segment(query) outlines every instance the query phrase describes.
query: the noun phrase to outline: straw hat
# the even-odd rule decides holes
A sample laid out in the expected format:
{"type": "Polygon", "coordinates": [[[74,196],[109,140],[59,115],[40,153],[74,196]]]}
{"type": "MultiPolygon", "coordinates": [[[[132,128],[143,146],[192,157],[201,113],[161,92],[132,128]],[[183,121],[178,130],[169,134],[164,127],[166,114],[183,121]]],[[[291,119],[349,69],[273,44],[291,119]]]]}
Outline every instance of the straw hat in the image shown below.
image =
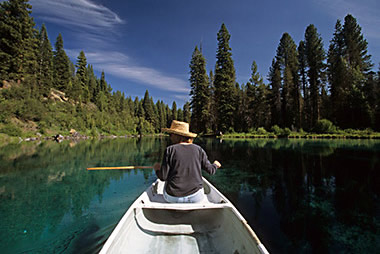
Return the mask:
{"type": "Polygon", "coordinates": [[[182,136],[194,138],[198,135],[197,134],[189,132],[189,125],[188,123],[175,120],[173,120],[170,128],[162,128],[162,131],[165,132],[175,134],[182,136]]]}

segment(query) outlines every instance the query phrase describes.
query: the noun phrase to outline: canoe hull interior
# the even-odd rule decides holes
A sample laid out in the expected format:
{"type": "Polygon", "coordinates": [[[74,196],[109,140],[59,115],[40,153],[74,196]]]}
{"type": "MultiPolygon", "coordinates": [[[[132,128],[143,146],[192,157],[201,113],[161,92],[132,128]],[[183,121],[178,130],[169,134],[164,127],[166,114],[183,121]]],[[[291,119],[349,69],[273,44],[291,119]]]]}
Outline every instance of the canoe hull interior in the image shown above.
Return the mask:
{"type": "Polygon", "coordinates": [[[114,253],[220,253],[230,253],[234,254],[251,253],[260,253],[255,242],[248,231],[244,224],[233,214],[233,210],[229,208],[215,208],[195,210],[174,210],[143,208],[136,208],[133,215],[126,221],[120,238],[115,240],[114,244],[110,249],[114,253]]]}
{"type": "Polygon", "coordinates": [[[166,203],[162,196],[164,183],[158,180],[134,202],[120,221],[103,247],[100,253],[137,253],[141,254],[146,253],[220,253],[237,254],[268,253],[246,221],[233,205],[214,187],[204,178],[204,185],[205,199],[201,203],[185,204],[166,203]]]}

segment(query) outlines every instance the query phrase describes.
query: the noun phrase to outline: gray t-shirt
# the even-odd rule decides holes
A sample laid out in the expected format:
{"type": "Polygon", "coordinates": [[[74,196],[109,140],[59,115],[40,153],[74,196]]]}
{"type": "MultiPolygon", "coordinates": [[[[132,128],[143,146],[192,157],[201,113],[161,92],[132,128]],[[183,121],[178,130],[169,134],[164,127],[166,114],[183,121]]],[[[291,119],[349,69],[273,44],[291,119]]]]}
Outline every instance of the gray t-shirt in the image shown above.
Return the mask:
{"type": "Polygon", "coordinates": [[[215,174],[217,167],[215,164],[211,164],[204,150],[200,146],[193,144],[177,144],[166,147],[160,170],[156,170],[156,174],[159,179],[166,182],[166,191],[170,196],[181,197],[190,195],[196,192],[203,187],[203,184],[201,170],[205,170],[208,174],[215,174]]]}

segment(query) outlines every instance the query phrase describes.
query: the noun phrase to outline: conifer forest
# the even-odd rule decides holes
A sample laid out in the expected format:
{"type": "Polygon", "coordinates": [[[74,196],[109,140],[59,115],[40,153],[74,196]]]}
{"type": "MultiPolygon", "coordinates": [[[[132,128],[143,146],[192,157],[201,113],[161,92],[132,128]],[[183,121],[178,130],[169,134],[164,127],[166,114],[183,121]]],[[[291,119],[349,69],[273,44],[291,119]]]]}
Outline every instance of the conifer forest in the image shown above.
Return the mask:
{"type": "Polygon", "coordinates": [[[30,136],[38,132],[45,136],[57,133],[68,133],[71,128],[91,136],[108,135],[145,134],[158,133],[174,119],[190,122],[192,131],[205,134],[215,133],[254,132],[258,130],[275,131],[279,128],[297,132],[327,132],[331,133],[349,129],[380,131],[380,69],[376,70],[368,51],[368,44],[355,17],[349,14],[342,20],[337,20],[331,41],[324,43],[316,27],[312,24],[306,27],[303,40],[296,43],[288,32],[282,35],[265,79],[258,71],[257,63],[252,59],[250,80],[243,84],[237,83],[232,52],[229,42],[231,37],[226,24],[222,24],[216,35],[217,41],[216,61],[213,70],[206,70],[206,60],[200,47],[196,45],[189,63],[189,76],[190,94],[189,101],[179,108],[174,100],[171,106],[159,100],[155,102],[146,89],[144,98],[134,98],[119,91],[114,91],[106,79],[107,74],[103,72],[99,78],[95,75],[93,66],[87,62],[85,51],[80,51],[75,63],[70,60],[64,49],[64,38],[60,33],[53,44],[48,37],[48,29],[43,25],[38,29],[31,16],[32,5],[26,0],[12,0],[0,2],[0,133],[10,136],[30,136]]]}

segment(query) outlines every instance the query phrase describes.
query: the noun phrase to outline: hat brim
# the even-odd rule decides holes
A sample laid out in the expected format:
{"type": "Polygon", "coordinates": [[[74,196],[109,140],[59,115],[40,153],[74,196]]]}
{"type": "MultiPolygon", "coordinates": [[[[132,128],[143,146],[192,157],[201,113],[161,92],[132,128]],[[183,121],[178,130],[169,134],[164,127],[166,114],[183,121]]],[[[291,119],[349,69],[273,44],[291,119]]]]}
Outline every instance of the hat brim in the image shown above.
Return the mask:
{"type": "Polygon", "coordinates": [[[186,133],[182,132],[167,128],[162,128],[162,131],[165,132],[179,135],[181,136],[194,138],[198,135],[197,134],[189,132],[186,133]]]}

